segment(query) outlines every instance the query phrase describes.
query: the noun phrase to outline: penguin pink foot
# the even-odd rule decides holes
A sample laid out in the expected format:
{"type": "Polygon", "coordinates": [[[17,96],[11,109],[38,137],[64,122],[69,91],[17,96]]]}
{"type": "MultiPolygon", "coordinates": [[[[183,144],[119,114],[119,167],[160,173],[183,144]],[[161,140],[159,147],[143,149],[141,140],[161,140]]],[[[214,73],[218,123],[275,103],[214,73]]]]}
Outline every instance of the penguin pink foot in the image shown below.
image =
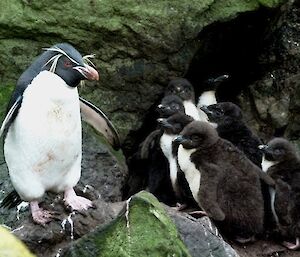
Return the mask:
{"type": "Polygon", "coordinates": [[[53,220],[55,213],[56,212],[53,212],[40,208],[37,201],[32,201],[31,203],[30,201],[30,205],[33,221],[36,223],[42,225],[46,225],[44,224],[48,223],[53,220]]]}
{"type": "Polygon", "coordinates": [[[255,237],[256,236],[251,236],[247,238],[238,236],[236,236],[235,239],[235,241],[241,244],[245,244],[253,242],[256,240],[255,237]]]}
{"type": "Polygon", "coordinates": [[[91,207],[93,207],[93,203],[90,200],[80,196],[77,196],[73,188],[70,188],[66,190],[64,194],[64,199],[65,205],[71,207],[72,210],[86,210],[91,207]]]}
{"type": "Polygon", "coordinates": [[[296,243],[294,244],[290,242],[284,241],[282,244],[287,248],[291,250],[298,250],[300,247],[300,240],[298,236],[296,239],[296,243]]]}
{"type": "Polygon", "coordinates": [[[204,211],[199,210],[197,211],[193,211],[188,213],[192,216],[196,216],[199,217],[197,216],[203,217],[204,216],[208,216],[206,212],[204,211]]]}

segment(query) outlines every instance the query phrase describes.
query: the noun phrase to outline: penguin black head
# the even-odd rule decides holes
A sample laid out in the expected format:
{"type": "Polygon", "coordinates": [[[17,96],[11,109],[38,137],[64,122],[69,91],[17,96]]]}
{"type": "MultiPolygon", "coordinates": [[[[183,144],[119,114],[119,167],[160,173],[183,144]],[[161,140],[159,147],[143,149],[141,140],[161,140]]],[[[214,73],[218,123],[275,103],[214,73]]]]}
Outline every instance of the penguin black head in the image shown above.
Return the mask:
{"type": "Polygon", "coordinates": [[[291,159],[297,158],[296,150],[295,149],[293,145],[287,140],[283,138],[275,138],[271,140],[270,140],[267,145],[261,145],[260,144],[259,149],[261,149],[265,156],[265,159],[269,161],[281,162],[284,161],[291,159]]]}
{"type": "Polygon", "coordinates": [[[214,105],[204,106],[200,107],[200,109],[206,113],[209,119],[209,121],[218,123],[224,119],[229,117],[230,119],[235,120],[242,120],[242,112],[240,108],[235,104],[231,102],[220,102],[222,103],[212,104],[214,105]]]}
{"type": "Polygon", "coordinates": [[[174,94],[180,97],[183,101],[188,100],[192,100],[194,103],[195,99],[194,89],[192,85],[187,79],[181,78],[175,78],[170,81],[167,87],[165,92],[165,96],[169,95],[174,94]]]}
{"type": "Polygon", "coordinates": [[[19,85],[26,85],[30,84],[34,77],[36,77],[40,72],[44,70],[48,70],[54,73],[60,77],[71,87],[76,87],[81,80],[98,80],[99,76],[98,72],[92,67],[84,62],[84,59],[78,51],[71,45],[67,43],[62,43],[51,46],[53,47],[45,49],[46,51],[38,57],[32,64],[21,76],[18,82],[19,85]]]}
{"type": "Polygon", "coordinates": [[[221,74],[223,75],[215,76],[211,77],[203,82],[202,87],[203,91],[206,91],[215,90],[224,82],[229,78],[229,75],[227,74],[221,74]]]}
{"type": "Polygon", "coordinates": [[[167,118],[171,116],[176,113],[180,112],[184,113],[185,111],[182,100],[177,96],[175,95],[166,95],[162,100],[160,105],[159,103],[157,110],[159,114],[159,117],[163,118],[167,118]]]}
{"type": "Polygon", "coordinates": [[[197,148],[199,149],[203,149],[207,148],[216,143],[219,137],[216,131],[209,123],[200,121],[194,121],[190,123],[182,130],[180,134],[174,141],[181,144],[184,148],[189,149],[193,149],[197,148]]]}
{"type": "Polygon", "coordinates": [[[193,118],[189,116],[184,113],[176,113],[166,119],[162,118],[161,118],[157,120],[159,124],[166,133],[171,134],[179,134],[186,125],[193,121],[193,118]]]}

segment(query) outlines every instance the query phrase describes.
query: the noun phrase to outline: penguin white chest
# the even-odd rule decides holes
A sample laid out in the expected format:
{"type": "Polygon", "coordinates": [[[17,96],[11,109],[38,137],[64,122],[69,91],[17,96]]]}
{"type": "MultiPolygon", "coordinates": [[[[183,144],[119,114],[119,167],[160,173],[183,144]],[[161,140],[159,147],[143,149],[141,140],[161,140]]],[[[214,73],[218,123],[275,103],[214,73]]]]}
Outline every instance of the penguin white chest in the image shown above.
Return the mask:
{"type": "Polygon", "coordinates": [[[204,121],[208,121],[208,118],[206,114],[201,110],[197,108],[195,104],[191,101],[184,101],[183,103],[185,110],[186,115],[192,116],[191,117],[195,120],[204,121]]]}
{"type": "Polygon", "coordinates": [[[263,155],[261,164],[262,168],[263,171],[266,172],[267,172],[269,168],[277,164],[278,163],[274,161],[270,161],[265,159],[265,155],[263,155]]]}
{"type": "Polygon", "coordinates": [[[199,203],[198,194],[198,193],[200,186],[201,174],[199,170],[198,170],[193,162],[191,162],[191,155],[197,150],[195,149],[185,149],[181,144],[178,149],[178,162],[181,169],[184,173],[187,181],[189,185],[191,191],[195,200],[199,203]]]}
{"type": "Polygon", "coordinates": [[[77,88],[70,88],[59,76],[47,71],[43,71],[38,75],[26,89],[23,95],[22,105],[16,118],[10,127],[6,136],[4,148],[5,156],[12,182],[15,188],[23,198],[34,198],[38,193],[33,191],[43,192],[47,190],[62,191],[68,183],[67,177],[70,176],[70,186],[74,186],[78,182],[80,175],[81,151],[81,124],[79,98],[77,88]]]}
{"type": "Polygon", "coordinates": [[[174,191],[177,192],[177,187],[176,183],[177,179],[177,162],[175,156],[173,156],[172,151],[172,143],[176,135],[169,135],[165,133],[164,133],[161,138],[160,141],[160,146],[166,158],[168,159],[169,165],[170,178],[174,191]]]}
{"type": "Polygon", "coordinates": [[[216,92],[212,90],[210,91],[206,91],[201,94],[198,100],[198,102],[197,107],[199,108],[203,106],[208,106],[214,104],[216,104],[217,103],[215,93],[216,92]]]}
{"type": "MultiPolygon", "coordinates": [[[[270,198],[271,210],[274,218],[277,223],[279,223],[279,219],[275,209],[275,203],[276,193],[275,189],[269,186],[269,192],[270,198]]],[[[266,160],[265,158],[265,154],[263,154],[262,159],[262,164],[261,162],[262,170],[265,172],[267,172],[269,168],[277,164],[278,162],[266,160]]]]}

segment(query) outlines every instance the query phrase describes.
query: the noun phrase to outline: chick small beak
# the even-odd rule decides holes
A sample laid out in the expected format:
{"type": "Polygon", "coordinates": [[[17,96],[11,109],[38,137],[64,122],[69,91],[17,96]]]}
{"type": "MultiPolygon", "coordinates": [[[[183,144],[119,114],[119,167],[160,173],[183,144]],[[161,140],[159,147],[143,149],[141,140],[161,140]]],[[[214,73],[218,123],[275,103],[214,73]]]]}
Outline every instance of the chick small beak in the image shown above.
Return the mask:
{"type": "Polygon", "coordinates": [[[207,106],[205,105],[201,106],[200,108],[204,113],[208,114],[212,114],[213,112],[209,110],[207,106]]]}
{"type": "Polygon", "coordinates": [[[269,147],[266,145],[259,145],[258,148],[259,149],[263,151],[264,151],[269,147]]]}
{"type": "Polygon", "coordinates": [[[229,78],[229,75],[228,74],[224,74],[214,79],[214,82],[221,82],[229,78]]]}
{"type": "Polygon", "coordinates": [[[172,125],[169,123],[168,123],[167,119],[163,118],[158,118],[157,121],[160,126],[166,129],[167,128],[172,128],[172,125]]]}
{"type": "Polygon", "coordinates": [[[182,135],[177,136],[176,138],[174,138],[173,142],[178,143],[179,144],[185,140],[182,135]]]}

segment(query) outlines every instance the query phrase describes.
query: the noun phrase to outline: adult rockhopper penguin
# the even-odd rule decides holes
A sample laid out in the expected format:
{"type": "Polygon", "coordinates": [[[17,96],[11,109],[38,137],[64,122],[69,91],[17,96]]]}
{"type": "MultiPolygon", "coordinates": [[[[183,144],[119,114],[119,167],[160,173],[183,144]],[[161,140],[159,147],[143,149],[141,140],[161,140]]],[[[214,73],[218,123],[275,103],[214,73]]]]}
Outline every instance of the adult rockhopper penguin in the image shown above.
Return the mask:
{"type": "Polygon", "coordinates": [[[92,202],[84,197],[77,196],[73,188],[77,183],[81,174],[82,142],[81,113],[84,119],[105,135],[115,148],[119,148],[119,139],[116,131],[105,115],[94,105],[79,97],[77,87],[81,80],[98,80],[99,76],[97,71],[92,67],[84,62],[84,58],[74,47],[66,43],[61,43],[46,49],[46,51],[37,58],[21,76],[18,81],[9,103],[6,116],[1,127],[1,132],[4,136],[4,153],[10,176],[13,185],[21,199],[29,202],[33,219],[36,223],[45,224],[53,219],[53,213],[39,207],[39,202],[47,191],[64,192],[64,204],[74,210],[84,210],[92,206],[92,202]]]}

